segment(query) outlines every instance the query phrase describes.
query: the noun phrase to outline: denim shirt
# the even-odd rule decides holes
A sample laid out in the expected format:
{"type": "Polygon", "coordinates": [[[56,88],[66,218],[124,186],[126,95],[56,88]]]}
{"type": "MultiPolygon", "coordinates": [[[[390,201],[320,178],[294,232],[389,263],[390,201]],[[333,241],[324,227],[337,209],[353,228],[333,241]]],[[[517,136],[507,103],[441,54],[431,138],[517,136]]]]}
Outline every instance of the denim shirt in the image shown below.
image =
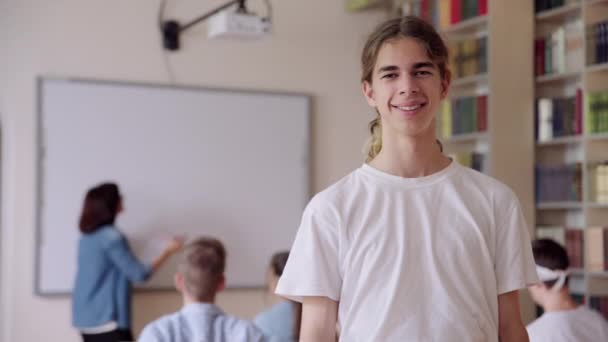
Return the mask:
{"type": "Polygon", "coordinates": [[[72,320],[74,327],[79,328],[96,327],[112,321],[116,321],[120,329],[129,329],[131,325],[131,282],[143,282],[151,276],[151,266],[140,263],[132,253],[125,237],[112,224],[102,227],[91,233],[82,235],[79,241],[78,250],[78,265],[72,297],[72,320]]]}

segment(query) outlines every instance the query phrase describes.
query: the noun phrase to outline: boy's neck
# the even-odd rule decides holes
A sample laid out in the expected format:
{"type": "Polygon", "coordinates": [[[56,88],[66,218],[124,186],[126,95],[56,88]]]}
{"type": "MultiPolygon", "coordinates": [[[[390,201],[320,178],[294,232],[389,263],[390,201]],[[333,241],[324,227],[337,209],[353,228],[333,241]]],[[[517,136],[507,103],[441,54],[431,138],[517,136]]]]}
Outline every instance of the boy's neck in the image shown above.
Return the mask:
{"type": "Polygon", "coordinates": [[[571,310],[575,309],[579,306],[572,298],[568,292],[565,288],[556,293],[547,295],[543,304],[543,308],[545,312],[554,312],[571,310]]]}
{"type": "Polygon", "coordinates": [[[427,176],[442,170],[450,164],[450,159],[441,152],[434,135],[431,134],[424,137],[401,137],[392,140],[383,140],[381,152],[368,164],[379,170],[394,175],[407,178],[411,178],[427,176]]]}
{"type": "Polygon", "coordinates": [[[215,304],[215,298],[213,298],[206,300],[196,300],[187,295],[184,294],[183,297],[183,306],[185,306],[189,304],[215,304]]]}

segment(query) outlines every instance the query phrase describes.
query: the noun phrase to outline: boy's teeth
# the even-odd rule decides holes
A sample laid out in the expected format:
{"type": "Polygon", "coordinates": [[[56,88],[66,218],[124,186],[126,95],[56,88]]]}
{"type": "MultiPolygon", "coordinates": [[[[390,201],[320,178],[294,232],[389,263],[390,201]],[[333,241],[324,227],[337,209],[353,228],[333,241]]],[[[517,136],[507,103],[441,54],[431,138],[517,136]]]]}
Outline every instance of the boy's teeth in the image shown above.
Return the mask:
{"type": "Polygon", "coordinates": [[[413,106],[398,106],[397,108],[401,110],[405,110],[409,111],[417,109],[422,106],[420,105],[417,105],[413,106]]]}

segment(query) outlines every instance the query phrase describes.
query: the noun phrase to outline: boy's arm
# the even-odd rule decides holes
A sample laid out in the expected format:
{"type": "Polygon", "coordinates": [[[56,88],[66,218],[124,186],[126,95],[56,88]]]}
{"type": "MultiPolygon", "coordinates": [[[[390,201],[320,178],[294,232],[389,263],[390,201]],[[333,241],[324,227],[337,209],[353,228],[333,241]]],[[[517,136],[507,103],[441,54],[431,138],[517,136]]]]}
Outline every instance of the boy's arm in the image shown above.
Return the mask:
{"type": "Polygon", "coordinates": [[[518,291],[511,291],[498,296],[499,322],[499,342],[528,342],[529,340],[526,329],[521,320],[520,312],[518,291]]]}
{"type": "Polygon", "coordinates": [[[300,341],[305,342],[336,342],[336,328],[338,308],[338,302],[332,300],[326,297],[303,297],[302,308],[302,319],[300,337],[300,341]]]}

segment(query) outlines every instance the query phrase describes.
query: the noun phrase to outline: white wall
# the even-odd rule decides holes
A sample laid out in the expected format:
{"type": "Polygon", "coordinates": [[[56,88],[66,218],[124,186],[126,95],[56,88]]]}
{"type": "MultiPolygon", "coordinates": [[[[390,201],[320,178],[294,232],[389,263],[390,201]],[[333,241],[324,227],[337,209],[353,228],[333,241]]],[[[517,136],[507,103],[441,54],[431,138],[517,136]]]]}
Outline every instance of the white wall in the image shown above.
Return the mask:
{"type": "MultiPolygon", "coordinates": [[[[35,230],[36,158],[36,105],[35,78],[39,75],[75,76],[90,78],[167,83],[169,79],[164,64],[156,23],[159,0],[87,0],[1,0],[0,5],[0,107],[2,130],[2,191],[1,285],[2,293],[0,334],[4,341],[78,341],[78,337],[70,326],[70,301],[66,298],[40,298],[33,295],[35,230]]],[[[318,191],[362,162],[360,150],[366,135],[366,123],[373,116],[360,95],[358,57],[365,35],[385,14],[380,12],[345,14],[343,0],[274,1],[275,32],[271,38],[258,42],[207,41],[203,25],[185,34],[183,49],[169,58],[178,83],[216,87],[302,92],[313,95],[313,190],[318,191]]],[[[179,307],[179,297],[173,293],[137,293],[134,302],[134,327],[137,332],[147,321],[179,307]]],[[[262,291],[234,291],[220,295],[219,302],[228,312],[250,318],[264,306],[262,291]]],[[[190,19],[224,1],[171,0],[167,12],[171,17],[190,19]]],[[[256,9],[261,0],[249,0],[256,9]]]]}

